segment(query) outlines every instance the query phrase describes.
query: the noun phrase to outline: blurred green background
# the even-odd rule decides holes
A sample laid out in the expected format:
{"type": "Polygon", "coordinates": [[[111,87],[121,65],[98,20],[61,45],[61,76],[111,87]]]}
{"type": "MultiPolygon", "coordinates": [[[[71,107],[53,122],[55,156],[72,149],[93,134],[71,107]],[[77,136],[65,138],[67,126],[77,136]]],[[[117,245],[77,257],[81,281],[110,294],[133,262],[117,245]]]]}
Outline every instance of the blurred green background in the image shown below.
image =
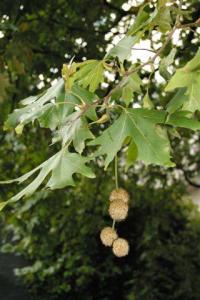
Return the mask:
{"type": "MultiPolygon", "coordinates": [[[[122,158],[119,169],[120,185],[128,190],[131,196],[129,217],[127,221],[119,225],[119,233],[130,241],[130,254],[122,259],[115,258],[110,250],[102,246],[99,240],[99,233],[102,228],[111,223],[107,213],[109,192],[114,188],[114,172],[112,164],[106,173],[99,167],[102,162],[98,161],[92,165],[98,177],[94,180],[80,178],[76,188],[50,192],[38,192],[33,196],[6,209],[0,216],[1,252],[24,256],[26,262],[24,266],[15,270],[16,275],[36,300],[106,300],[110,299],[145,300],[199,300],[200,290],[200,215],[198,206],[194,205],[188,192],[190,186],[198,187],[198,173],[200,166],[199,134],[186,130],[180,130],[181,140],[172,134],[171,141],[175,150],[176,169],[166,169],[153,166],[145,167],[140,163],[129,169],[128,174],[124,175],[122,158]]],[[[49,146],[51,139],[50,131],[28,125],[21,137],[16,137],[15,132],[3,132],[3,125],[8,113],[18,106],[19,100],[46,87],[59,76],[63,63],[68,61],[74,56],[77,61],[87,58],[100,58],[104,55],[106,48],[116,36],[122,35],[137,14],[140,3],[149,1],[97,0],[34,1],[1,0],[0,5],[0,166],[1,171],[0,180],[10,179],[25,173],[41,162],[55,150],[49,146]]],[[[199,47],[199,28],[181,32],[176,44],[177,52],[175,62],[177,66],[184,64],[192,57],[199,47]]],[[[200,17],[200,0],[185,0],[184,5],[184,23],[191,22],[200,17]]],[[[168,99],[161,91],[163,83],[155,76],[152,80],[150,91],[151,98],[156,102],[158,98],[165,104],[168,99]]],[[[6,200],[20,189],[15,185],[10,186],[4,185],[0,187],[0,201],[6,200]]],[[[22,300],[23,296],[7,298],[0,288],[0,300],[22,300]]],[[[163,36],[149,42],[154,49],[163,40],[163,36]]],[[[1,272],[0,287],[7,283],[1,283],[1,272]]]]}

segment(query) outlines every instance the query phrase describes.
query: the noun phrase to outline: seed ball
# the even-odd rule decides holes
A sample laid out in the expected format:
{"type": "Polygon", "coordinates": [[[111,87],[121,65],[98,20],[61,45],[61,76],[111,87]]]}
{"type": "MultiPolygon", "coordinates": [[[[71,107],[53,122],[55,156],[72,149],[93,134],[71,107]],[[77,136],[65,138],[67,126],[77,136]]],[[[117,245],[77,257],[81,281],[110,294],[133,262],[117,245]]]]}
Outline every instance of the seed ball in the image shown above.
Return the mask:
{"type": "Polygon", "coordinates": [[[129,195],[127,191],[126,190],[122,188],[118,188],[118,189],[113,190],[111,193],[109,198],[111,202],[117,199],[119,199],[125,202],[126,203],[128,203],[129,199],[129,195]]]}
{"type": "Polygon", "coordinates": [[[105,246],[112,246],[112,245],[114,241],[115,240],[116,240],[118,236],[116,231],[111,227],[107,227],[103,228],[100,234],[100,238],[102,242],[105,246]]]}
{"type": "Polygon", "coordinates": [[[127,240],[122,238],[119,238],[115,240],[113,244],[113,248],[112,249],[115,256],[119,257],[123,257],[127,255],[128,255],[129,251],[129,244],[127,240]]]}
{"type": "Polygon", "coordinates": [[[109,209],[109,213],[112,219],[116,221],[120,221],[124,220],[127,216],[128,212],[128,207],[127,202],[126,204],[123,200],[117,199],[110,203],[109,209]]]}

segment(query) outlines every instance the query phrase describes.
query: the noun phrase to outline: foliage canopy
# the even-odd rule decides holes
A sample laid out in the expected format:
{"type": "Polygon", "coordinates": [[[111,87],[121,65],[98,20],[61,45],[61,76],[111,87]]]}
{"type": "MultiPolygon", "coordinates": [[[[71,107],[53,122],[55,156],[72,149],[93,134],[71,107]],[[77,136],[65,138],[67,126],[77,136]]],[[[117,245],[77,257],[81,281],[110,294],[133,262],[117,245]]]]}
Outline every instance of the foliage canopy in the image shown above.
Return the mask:
{"type": "Polygon", "coordinates": [[[183,11],[177,7],[174,13],[174,4],[167,1],[159,1],[155,4],[146,3],[140,7],[135,21],[126,34],[119,42],[110,49],[102,59],[91,59],[76,63],[73,58],[69,63],[63,65],[62,76],[52,87],[37,96],[31,96],[21,101],[22,108],[17,109],[9,115],[4,127],[7,130],[14,128],[17,134],[22,134],[24,126],[30,123],[34,124],[37,120],[41,127],[49,128],[52,132],[52,144],[59,142],[61,146],[61,150],[33,170],[16,179],[7,181],[9,183],[16,181],[22,183],[38,172],[34,180],[23,190],[8,200],[1,203],[0,208],[23,197],[32,195],[44,182],[47,188],[56,189],[75,184],[71,176],[78,173],[90,177],[94,177],[92,170],[84,164],[105,154],[105,169],[109,165],[120,150],[129,152],[127,165],[130,167],[136,160],[141,160],[147,164],[155,164],[170,167],[175,165],[171,157],[173,153],[170,146],[169,132],[180,127],[196,130],[200,129],[200,123],[194,114],[199,108],[198,92],[200,68],[199,60],[200,56],[200,50],[182,68],[174,69],[175,73],[170,80],[166,79],[169,75],[168,68],[172,65],[175,54],[175,50],[171,40],[176,30],[183,30],[187,28],[199,26],[199,19],[189,24],[182,23],[183,11]],[[166,81],[165,92],[175,91],[170,102],[164,107],[160,101],[155,106],[146,94],[140,104],[140,108],[134,108],[135,94],[140,93],[142,88],[147,94],[149,83],[145,84],[139,71],[149,64],[152,69],[149,79],[155,71],[156,60],[159,60],[159,66],[160,73],[166,81]],[[130,57],[133,46],[145,37],[150,36],[155,29],[166,37],[162,45],[149,60],[144,63],[131,63],[130,57]],[[119,81],[106,92],[103,86],[106,75],[106,71],[113,75],[119,81]],[[101,133],[101,123],[106,123],[106,129],[101,133]],[[161,57],[168,46],[168,56],[161,57]],[[96,151],[92,146],[99,146],[96,151]],[[44,181],[50,176],[48,182],[44,181]]]}
{"type": "MultiPolygon", "coordinates": [[[[78,72],[88,72],[86,82],[79,75],[64,73],[68,71],[67,63],[62,70],[67,91],[63,88],[55,101],[54,97],[39,107],[32,102],[22,103],[24,111],[29,109],[21,126],[12,114],[4,126],[8,131],[0,131],[1,146],[0,151],[1,179],[9,180],[11,172],[18,178],[38,166],[51,157],[60,152],[60,146],[65,147],[69,136],[73,134],[73,140],[69,147],[72,154],[92,157],[90,153],[105,154],[104,158],[108,160],[108,156],[99,148],[102,133],[109,143],[113,141],[106,132],[120,121],[126,110],[134,111],[134,120],[139,122],[139,129],[143,124],[140,117],[154,115],[153,120],[145,117],[145,127],[157,137],[167,147],[163,157],[177,164],[172,169],[152,164],[148,167],[134,161],[139,157],[137,144],[128,136],[122,144],[116,139],[122,150],[118,152],[119,162],[120,184],[130,192],[132,209],[127,222],[119,230],[130,239],[131,253],[125,260],[118,261],[102,248],[99,242],[99,229],[108,222],[106,200],[113,185],[112,164],[108,165],[106,173],[98,167],[103,165],[102,156],[88,162],[96,175],[96,179],[91,181],[75,175],[78,184],[73,190],[69,187],[64,190],[35,192],[32,196],[8,206],[6,212],[1,214],[4,230],[13,236],[11,243],[3,246],[2,250],[23,254],[29,261],[29,266],[18,271],[30,288],[40,295],[40,299],[91,299],[112,299],[117,297],[142,300],[169,299],[175,300],[184,299],[199,300],[199,217],[195,209],[180,199],[184,192],[181,188],[185,178],[190,182],[199,169],[199,133],[193,131],[199,128],[199,116],[196,99],[192,108],[189,103],[196,98],[188,85],[191,81],[184,81],[184,85],[166,92],[164,90],[173,75],[180,71],[198,54],[199,38],[196,21],[199,17],[199,0],[183,1],[187,8],[176,5],[163,16],[164,8],[155,16],[153,12],[155,5],[135,6],[126,11],[121,8],[124,1],[48,1],[22,1],[25,8],[19,9],[19,1],[1,1],[0,8],[2,14],[0,26],[4,36],[0,41],[0,55],[1,125],[7,114],[21,106],[17,101],[31,94],[41,94],[35,101],[40,100],[44,95],[39,87],[41,83],[46,86],[58,76],[56,72],[62,68],[63,61],[70,61],[75,54],[74,62],[94,58],[93,63],[100,72],[102,66],[100,62],[105,54],[103,66],[104,85],[100,84],[95,92],[91,91],[97,83],[97,79],[91,85],[87,78],[94,69],[77,68],[78,72]],[[174,24],[177,12],[181,15],[181,19],[180,40],[175,42],[172,38],[155,60],[153,67],[146,66],[139,68],[143,64],[140,60],[132,62],[132,58],[138,51],[130,48],[137,48],[137,44],[133,46],[134,39],[150,40],[151,50],[156,52],[165,41],[174,24]],[[71,91],[81,96],[86,104],[90,105],[97,100],[101,101],[85,111],[83,116],[75,121],[71,132],[64,129],[75,119],[84,103],[69,91],[68,84],[71,91]],[[122,21],[127,35],[126,40],[121,33],[122,42],[106,52],[107,44],[123,29],[116,25],[122,21]],[[114,90],[109,100],[109,105],[114,103],[118,107],[107,107],[103,112],[97,105],[102,105],[110,90],[116,86],[119,80],[123,84],[114,90]],[[127,77],[123,73],[132,67],[140,69],[127,77]],[[115,80],[111,81],[106,74],[111,71],[115,74],[115,80]],[[27,123],[32,116],[36,118],[33,125],[27,123]],[[15,137],[13,127],[17,127],[17,133],[24,133],[15,137]],[[170,145],[173,150],[173,159],[169,157],[170,145]],[[103,38],[113,29],[110,39],[103,38]],[[54,104],[65,101],[65,94],[69,103],[54,104]],[[155,125],[155,120],[162,121],[161,125],[155,125]],[[124,174],[124,166],[127,170],[128,180],[124,174]],[[163,77],[163,81],[158,80],[158,73],[163,77]],[[140,17],[134,18],[140,9],[140,17]],[[121,47],[121,43],[127,43],[125,48],[121,47]],[[33,106],[37,112],[29,111],[33,106]],[[158,33],[156,41],[153,33],[158,33]],[[73,110],[76,103],[78,110],[73,110]],[[141,37],[139,32],[145,30],[141,37]],[[117,17],[112,19],[111,13],[117,17]],[[168,136],[164,135],[167,128],[168,136]],[[87,122],[92,123],[88,128],[87,122]]],[[[18,187],[1,185],[1,199],[5,200],[18,193],[18,187]]],[[[192,69],[193,79],[192,85],[194,86],[199,73],[192,69]]],[[[115,153],[115,149],[103,143],[103,150],[107,147],[115,153]]],[[[160,152],[158,143],[155,151],[160,152]]],[[[135,133],[138,141],[142,138],[135,133]]],[[[146,160],[143,148],[141,153],[146,160]]],[[[130,131],[125,128],[124,134],[130,131]]],[[[39,178],[45,174],[43,170],[39,178]]]]}

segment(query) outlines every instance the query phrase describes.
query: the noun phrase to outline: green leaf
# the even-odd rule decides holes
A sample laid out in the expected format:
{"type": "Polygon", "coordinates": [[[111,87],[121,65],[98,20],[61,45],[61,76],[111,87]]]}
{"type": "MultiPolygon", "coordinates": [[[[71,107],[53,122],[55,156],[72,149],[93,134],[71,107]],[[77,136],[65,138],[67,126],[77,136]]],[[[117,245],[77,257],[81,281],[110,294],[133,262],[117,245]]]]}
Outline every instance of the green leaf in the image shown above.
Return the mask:
{"type": "Polygon", "coordinates": [[[199,61],[200,57],[200,50],[199,50],[194,58],[185,65],[184,67],[177,70],[169,82],[165,89],[165,91],[172,91],[177,88],[186,88],[186,90],[184,94],[184,99],[182,109],[194,112],[197,110],[200,110],[199,85],[200,87],[200,65],[199,61]]]}
{"type": "Polygon", "coordinates": [[[77,111],[68,116],[69,117],[65,120],[65,124],[62,125],[55,134],[53,139],[52,142],[54,143],[58,141],[62,140],[62,145],[63,147],[72,140],[76,151],[80,153],[82,153],[82,152],[85,147],[85,141],[89,139],[93,139],[94,137],[90,130],[89,130],[87,122],[83,117],[81,117],[82,113],[81,111],[77,111]]]}
{"type": "Polygon", "coordinates": [[[93,60],[89,60],[88,59],[87,64],[80,65],[80,66],[79,70],[73,75],[74,82],[75,80],[77,83],[85,88],[88,88],[90,92],[94,92],[98,87],[101,82],[103,82],[104,78],[104,70],[103,61],[93,60]]]}
{"type": "Polygon", "coordinates": [[[187,88],[182,88],[180,89],[176,92],[174,96],[167,105],[167,110],[169,114],[171,114],[180,109],[183,105],[188,99],[189,98],[185,95],[186,89],[187,88]]]}
{"type": "Polygon", "coordinates": [[[190,112],[195,112],[196,110],[200,110],[200,95],[199,91],[200,83],[200,71],[198,74],[194,74],[193,82],[190,85],[187,90],[185,94],[187,96],[187,100],[183,105],[182,109],[185,110],[192,111],[190,112]]]}
{"type": "Polygon", "coordinates": [[[34,169],[20,177],[16,179],[11,180],[4,182],[0,182],[1,184],[4,183],[8,183],[17,182],[21,183],[25,181],[38,171],[40,171],[39,173],[33,181],[21,191],[16,195],[12,197],[9,201],[13,202],[17,201],[25,196],[25,197],[30,196],[36,191],[45,179],[57,164],[60,158],[61,152],[59,152],[38,166],[34,169]]]}
{"type": "Polygon", "coordinates": [[[33,97],[29,97],[25,99],[20,102],[24,105],[26,105],[26,107],[19,109],[14,110],[14,112],[10,114],[6,122],[5,123],[4,128],[5,130],[17,127],[18,124],[24,125],[28,124],[30,122],[34,122],[35,119],[40,117],[43,114],[49,109],[55,105],[55,104],[51,102],[51,100],[55,100],[61,92],[64,86],[64,82],[63,79],[59,79],[57,83],[41,95],[33,97]]]}
{"type": "Polygon", "coordinates": [[[127,107],[133,100],[133,94],[134,92],[139,93],[141,92],[141,88],[140,87],[143,83],[139,76],[135,73],[131,74],[131,75],[124,77],[120,83],[120,87],[114,91],[114,92],[112,95],[112,99],[114,100],[118,99],[117,100],[121,99],[126,105],[127,107]]]}
{"type": "Polygon", "coordinates": [[[118,57],[120,61],[121,62],[122,62],[126,59],[128,59],[130,58],[133,45],[137,43],[139,41],[140,37],[139,35],[137,36],[133,36],[135,37],[130,36],[126,36],[119,41],[117,45],[112,48],[106,55],[105,58],[114,57],[118,57]]]}
{"type": "Polygon", "coordinates": [[[200,130],[200,122],[197,120],[190,117],[192,116],[191,112],[185,111],[178,111],[171,115],[170,116],[169,120],[165,123],[178,127],[181,127],[193,130],[200,130]]]}
{"type": "MultiPolygon", "coordinates": [[[[176,88],[182,88],[186,87],[186,90],[182,99],[182,105],[183,103],[182,109],[184,110],[188,110],[192,112],[195,112],[196,110],[200,110],[199,85],[200,87],[200,72],[193,72],[185,73],[185,71],[183,71],[183,73],[180,69],[178,73],[178,70],[167,86],[165,90],[170,91],[176,88]]],[[[179,92],[182,93],[183,89],[179,92]]]]}
{"type": "Polygon", "coordinates": [[[72,176],[76,173],[81,174],[87,177],[94,178],[95,176],[91,169],[85,165],[90,159],[82,156],[76,153],[72,153],[68,152],[64,147],[63,149],[37,167],[31,171],[20,177],[16,179],[3,182],[0,183],[8,183],[17,182],[21,183],[25,181],[33,175],[38,171],[40,172],[33,181],[21,191],[17,194],[5,202],[0,202],[0,210],[8,204],[12,202],[15,202],[24,197],[31,196],[42,184],[47,177],[50,176],[49,180],[45,186],[48,188],[53,189],[62,188],[70,185],[74,185],[73,177],[72,176]]]}
{"type": "Polygon", "coordinates": [[[81,154],[85,147],[85,141],[88,140],[94,139],[94,136],[90,130],[89,131],[88,124],[82,120],[81,122],[81,126],[80,126],[79,130],[77,130],[73,138],[73,144],[76,151],[81,154]]]}
{"type": "Polygon", "coordinates": [[[134,141],[132,140],[128,147],[127,153],[126,156],[126,160],[125,171],[127,171],[131,165],[133,165],[136,160],[137,160],[138,154],[138,150],[136,145],[134,141]]]}
{"type": "Polygon", "coordinates": [[[79,130],[79,129],[81,125],[81,111],[76,111],[68,116],[66,119],[64,124],[59,128],[57,132],[55,132],[55,136],[53,139],[53,143],[58,141],[61,140],[62,140],[62,147],[65,146],[68,142],[72,140],[77,130],[79,130]]]}
{"type": "Polygon", "coordinates": [[[50,189],[58,189],[62,188],[66,186],[74,186],[75,184],[72,176],[73,176],[74,172],[90,178],[94,178],[95,176],[91,169],[84,164],[89,161],[89,159],[85,157],[80,156],[79,154],[66,152],[67,151],[61,151],[61,155],[58,163],[52,172],[52,175],[47,185],[50,189]]]}
{"type": "Polygon", "coordinates": [[[141,30],[145,28],[144,27],[148,25],[150,18],[150,17],[149,13],[145,11],[145,9],[146,5],[145,5],[141,7],[133,24],[129,30],[128,33],[128,35],[134,35],[141,30]]]}
{"type": "MultiPolygon", "coordinates": [[[[95,101],[99,99],[97,95],[77,85],[73,85],[72,89],[73,95],[73,96],[77,98],[77,102],[80,97],[85,103],[90,105],[95,101]]],[[[98,119],[95,108],[91,106],[86,112],[85,115],[88,118],[93,121],[96,121],[98,119]]]]}
{"type": "Polygon", "coordinates": [[[194,57],[187,63],[183,69],[185,69],[185,71],[195,71],[200,70],[200,47],[199,49],[194,57]]]}
{"type": "Polygon", "coordinates": [[[133,99],[133,92],[141,93],[141,90],[140,86],[142,85],[142,81],[138,75],[136,74],[138,73],[133,73],[124,79],[122,83],[122,95],[121,99],[126,103],[127,107],[133,99]]]}
{"type": "MultiPolygon", "coordinates": [[[[94,101],[98,99],[98,96],[81,87],[76,84],[74,84],[71,90],[68,90],[64,92],[59,95],[56,102],[54,106],[50,107],[39,119],[40,125],[43,127],[49,128],[53,130],[59,126],[63,125],[65,123],[66,119],[74,110],[75,104],[80,104],[85,103],[91,105],[94,101]]],[[[93,121],[97,120],[97,118],[96,111],[94,106],[92,106],[85,111],[85,116],[89,118],[89,119],[93,121]]]]}
{"type": "Polygon", "coordinates": [[[177,49],[173,48],[168,55],[161,60],[159,68],[159,71],[161,75],[164,79],[169,80],[171,78],[171,74],[168,70],[168,67],[174,62],[174,58],[176,54],[176,50],[177,49]]]}
{"type": "Polygon", "coordinates": [[[140,9],[137,16],[135,21],[132,26],[128,32],[128,35],[134,35],[139,32],[144,32],[151,29],[156,26],[160,29],[161,32],[165,32],[171,29],[171,22],[172,22],[170,13],[170,9],[163,0],[162,2],[158,2],[158,6],[150,15],[150,13],[146,11],[147,4],[144,4],[140,9]]]}
{"type": "Polygon", "coordinates": [[[126,85],[122,90],[122,102],[123,100],[126,104],[127,107],[133,99],[133,92],[131,88],[130,89],[129,85],[126,85]]]}
{"type": "Polygon", "coordinates": [[[157,14],[153,20],[152,25],[158,26],[159,30],[163,33],[164,33],[171,30],[171,23],[172,23],[170,11],[170,7],[168,7],[164,5],[159,8],[157,14]]]}
{"type": "Polygon", "coordinates": [[[145,109],[127,109],[126,113],[122,113],[120,117],[109,128],[104,131],[102,135],[89,143],[91,145],[100,145],[99,149],[96,151],[96,155],[102,155],[106,154],[105,165],[105,169],[113,159],[122,146],[124,141],[127,137],[131,137],[135,143],[137,147],[138,151],[138,159],[143,161],[148,164],[151,163],[167,166],[172,166],[173,164],[170,160],[170,147],[168,139],[164,131],[156,124],[164,122],[165,114],[158,111],[152,111],[145,109]]]}
{"type": "Polygon", "coordinates": [[[188,72],[183,69],[178,69],[169,82],[165,88],[166,93],[167,92],[172,91],[177,88],[186,87],[192,86],[191,85],[192,83],[196,74],[191,72],[188,72]]]}
{"type": "Polygon", "coordinates": [[[66,91],[66,92],[63,91],[58,97],[56,103],[44,112],[38,119],[41,127],[50,128],[51,130],[55,130],[56,128],[64,123],[67,116],[73,112],[75,105],[80,103],[80,101],[75,97],[73,95],[66,91]]]}

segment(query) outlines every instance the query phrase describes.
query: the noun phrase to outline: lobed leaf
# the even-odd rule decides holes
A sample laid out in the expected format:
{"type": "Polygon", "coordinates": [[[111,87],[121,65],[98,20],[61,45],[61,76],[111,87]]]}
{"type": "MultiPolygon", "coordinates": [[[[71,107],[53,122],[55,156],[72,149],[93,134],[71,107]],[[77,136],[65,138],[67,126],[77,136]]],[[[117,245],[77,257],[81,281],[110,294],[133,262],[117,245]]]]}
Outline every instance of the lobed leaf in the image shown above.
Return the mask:
{"type": "Polygon", "coordinates": [[[98,87],[101,82],[103,82],[104,76],[104,70],[103,61],[93,60],[88,60],[87,63],[82,65],[80,64],[79,70],[73,75],[73,80],[77,82],[77,83],[85,88],[88,88],[90,92],[94,92],[98,87]]]}
{"type": "Polygon", "coordinates": [[[141,92],[141,88],[140,88],[143,83],[141,79],[138,75],[137,73],[133,73],[124,79],[122,83],[122,94],[121,98],[125,103],[127,107],[133,99],[133,93],[136,92],[138,93],[141,92]]]}
{"type": "Polygon", "coordinates": [[[27,106],[20,109],[13,110],[15,111],[9,115],[7,120],[5,123],[4,128],[5,130],[17,127],[20,124],[24,126],[25,125],[31,122],[34,122],[35,119],[38,118],[48,110],[54,106],[54,103],[51,102],[51,100],[55,100],[60,94],[62,91],[64,87],[64,83],[63,79],[59,79],[57,83],[53,86],[48,89],[47,91],[40,95],[33,97],[31,96],[21,101],[22,105],[26,105],[27,106]]]}
{"type": "Polygon", "coordinates": [[[100,146],[95,153],[95,156],[106,155],[105,162],[105,168],[107,168],[109,164],[114,158],[117,153],[122,147],[126,139],[130,137],[137,147],[137,159],[143,161],[147,164],[156,164],[170,167],[174,165],[171,161],[169,140],[165,129],[158,124],[168,125],[186,128],[195,130],[200,129],[200,122],[194,119],[191,119],[191,115],[187,112],[181,113],[174,113],[167,118],[166,111],[153,110],[141,108],[135,109],[128,109],[120,115],[120,117],[107,129],[98,137],[88,144],[100,146]]]}
{"type": "MultiPolygon", "coordinates": [[[[165,91],[173,91],[174,89],[181,88],[180,94],[176,97],[178,97],[178,103],[176,106],[178,107],[180,102],[183,110],[187,110],[193,112],[200,109],[199,87],[200,85],[200,50],[199,50],[193,59],[187,63],[184,67],[177,70],[167,85],[165,89],[165,91]],[[180,100],[180,95],[182,92],[183,94],[183,88],[185,88],[182,100],[180,100]]],[[[172,104],[168,103],[171,107],[175,106],[175,101],[176,100],[172,99],[172,104]]]]}
{"type": "Polygon", "coordinates": [[[0,203],[0,210],[4,208],[8,203],[15,202],[24,197],[31,196],[42,184],[49,175],[50,178],[46,185],[45,184],[46,188],[55,189],[67,186],[74,185],[73,174],[77,173],[83,175],[87,177],[94,178],[95,176],[91,169],[85,165],[90,159],[82,156],[76,153],[71,153],[66,150],[66,147],[54,155],[31,171],[20,177],[16,179],[4,182],[0,182],[1,183],[8,183],[17,182],[21,183],[25,181],[33,175],[38,171],[40,172],[38,174],[32,182],[21,191],[7,201],[0,203]]]}
{"type": "Polygon", "coordinates": [[[54,135],[53,142],[54,143],[58,141],[62,141],[62,145],[63,147],[68,143],[73,140],[74,147],[77,152],[82,153],[82,152],[85,147],[85,141],[89,139],[93,139],[94,137],[90,130],[89,130],[87,122],[85,118],[80,115],[83,114],[79,111],[77,111],[68,116],[69,117],[65,120],[65,124],[58,129],[55,133],[54,135]]]}
{"type": "Polygon", "coordinates": [[[174,61],[174,60],[176,53],[176,49],[173,48],[168,55],[161,60],[159,67],[159,71],[161,75],[164,79],[169,80],[171,78],[171,74],[168,70],[168,68],[174,61]]]}
{"type": "Polygon", "coordinates": [[[122,62],[126,59],[128,59],[130,58],[133,45],[137,43],[139,41],[140,37],[141,36],[137,35],[133,37],[131,36],[126,36],[119,41],[117,45],[112,48],[106,55],[105,58],[114,57],[118,57],[120,62],[122,62]]]}
{"type": "Polygon", "coordinates": [[[105,165],[105,169],[113,159],[122,146],[124,141],[127,137],[131,137],[136,145],[138,152],[138,159],[143,161],[148,164],[151,163],[168,166],[172,166],[173,164],[170,160],[170,147],[168,139],[164,131],[160,130],[156,130],[156,126],[158,123],[162,123],[164,119],[164,115],[157,111],[152,111],[144,109],[127,109],[109,128],[104,131],[102,135],[89,143],[91,145],[98,145],[100,146],[95,155],[102,155],[106,154],[105,165]]]}

